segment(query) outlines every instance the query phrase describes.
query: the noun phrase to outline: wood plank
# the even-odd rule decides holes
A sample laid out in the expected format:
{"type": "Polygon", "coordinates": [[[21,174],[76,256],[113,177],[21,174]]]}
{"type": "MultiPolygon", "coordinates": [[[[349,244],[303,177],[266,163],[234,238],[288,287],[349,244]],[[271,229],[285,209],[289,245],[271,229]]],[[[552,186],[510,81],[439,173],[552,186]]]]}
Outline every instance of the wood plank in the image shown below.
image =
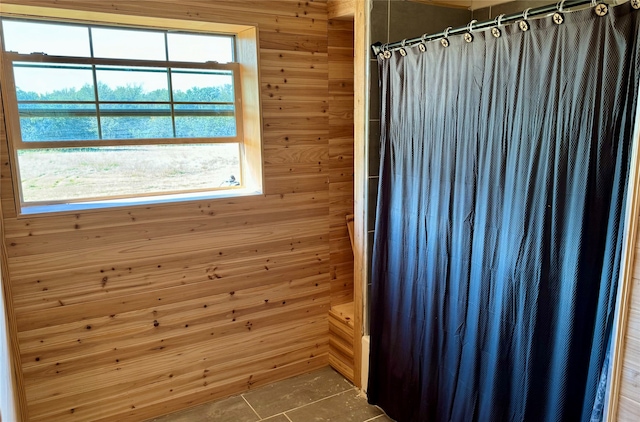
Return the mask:
{"type": "Polygon", "coordinates": [[[354,236],[353,234],[354,228],[354,216],[355,215],[351,214],[346,216],[346,218],[348,229],[349,237],[351,245],[353,249],[354,240],[354,236]]]}
{"type": "Polygon", "coordinates": [[[284,119],[290,117],[317,117],[326,115],[328,111],[328,103],[321,101],[303,101],[293,102],[286,102],[288,103],[269,102],[265,103],[262,109],[264,118],[272,118],[276,117],[284,119]]]}
{"type": "Polygon", "coordinates": [[[327,52],[321,53],[316,52],[292,51],[284,49],[282,50],[273,48],[269,49],[261,49],[260,53],[261,67],[281,69],[282,71],[302,69],[314,69],[328,72],[328,64],[327,60],[328,56],[327,52]]]}
{"type": "Polygon", "coordinates": [[[318,36],[291,34],[276,32],[268,32],[270,33],[261,32],[260,42],[261,48],[265,49],[278,50],[301,51],[312,53],[327,53],[328,46],[327,45],[326,37],[318,36]]]}
{"type": "Polygon", "coordinates": [[[616,420],[619,422],[634,422],[640,420],[640,400],[636,400],[637,396],[632,398],[627,396],[621,395],[619,398],[618,419],[616,420]]]}
{"type": "Polygon", "coordinates": [[[265,158],[265,164],[305,163],[311,164],[314,163],[329,162],[329,154],[327,146],[320,146],[294,145],[282,147],[275,145],[267,145],[264,152],[265,158]]]}
{"type": "Polygon", "coordinates": [[[310,192],[322,191],[329,188],[328,175],[327,175],[320,174],[316,175],[301,176],[293,179],[289,176],[283,176],[281,177],[275,176],[266,181],[266,186],[265,190],[270,193],[280,193],[285,194],[289,193],[310,192]]]}
{"type": "Polygon", "coordinates": [[[368,176],[367,170],[368,160],[367,154],[368,136],[368,116],[367,112],[369,105],[367,101],[369,86],[368,72],[369,67],[368,46],[369,11],[364,3],[356,1],[354,19],[354,111],[354,213],[354,302],[355,315],[354,328],[354,384],[361,387],[362,347],[361,339],[363,334],[364,312],[363,288],[368,284],[368,273],[367,264],[368,260],[367,233],[366,229],[368,176]]]}
{"type": "Polygon", "coordinates": [[[353,19],[355,11],[355,0],[329,0],[327,3],[328,11],[328,15],[330,19],[353,19]]]}

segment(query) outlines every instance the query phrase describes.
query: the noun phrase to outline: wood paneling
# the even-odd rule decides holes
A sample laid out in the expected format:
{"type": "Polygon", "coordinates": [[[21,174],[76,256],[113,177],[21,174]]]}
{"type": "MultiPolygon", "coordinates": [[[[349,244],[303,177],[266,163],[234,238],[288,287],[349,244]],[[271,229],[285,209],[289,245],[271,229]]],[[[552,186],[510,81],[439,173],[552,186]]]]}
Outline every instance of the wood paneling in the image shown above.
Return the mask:
{"type": "MultiPolygon", "coordinates": [[[[22,368],[20,362],[20,354],[18,334],[15,311],[13,304],[13,286],[10,280],[9,273],[8,257],[6,249],[3,208],[0,207],[0,343],[0,358],[1,362],[0,375],[3,390],[0,394],[0,420],[4,414],[5,420],[14,420],[19,421],[26,420],[27,408],[25,395],[23,394],[24,388],[22,368]],[[10,399],[14,403],[9,403],[10,399]]],[[[6,137],[4,113],[0,106],[0,144],[6,137]]],[[[2,151],[3,159],[8,159],[7,151],[2,151]]],[[[3,100],[0,96],[0,105],[3,100]]],[[[2,179],[6,175],[2,173],[2,179]]]]}
{"type": "Polygon", "coordinates": [[[30,421],[139,421],[328,365],[328,313],[330,304],[352,301],[353,258],[344,215],[353,213],[353,66],[346,63],[353,54],[353,28],[341,22],[328,23],[326,1],[153,0],[123,1],[23,0],[19,4],[77,10],[76,19],[97,12],[258,26],[263,145],[264,195],[28,217],[16,217],[6,136],[0,135],[0,196],[4,213],[9,272],[30,421]]]}
{"type": "Polygon", "coordinates": [[[353,213],[353,199],[354,131],[353,117],[354,109],[354,93],[353,89],[354,71],[353,65],[354,53],[353,47],[354,33],[352,20],[329,20],[328,29],[329,122],[329,157],[328,164],[330,176],[329,185],[330,256],[331,280],[331,304],[336,305],[353,301],[353,254],[345,217],[353,213]]]}
{"type": "MultiPolygon", "coordinates": [[[[22,389],[22,372],[19,357],[17,331],[11,298],[11,286],[7,275],[7,260],[4,242],[0,242],[1,253],[0,266],[0,420],[16,421],[21,420],[21,407],[24,403],[24,396],[16,393],[22,389]]],[[[2,222],[0,219],[0,234],[2,222]]]]}
{"type": "Polygon", "coordinates": [[[329,361],[330,365],[348,379],[354,382],[354,352],[353,348],[354,334],[354,313],[353,302],[349,302],[341,305],[333,306],[329,314],[329,361]]]}
{"type": "Polygon", "coordinates": [[[328,15],[330,19],[348,19],[353,20],[355,9],[355,0],[328,0],[328,15]]]}
{"type": "Polygon", "coordinates": [[[619,344],[622,348],[621,352],[622,360],[620,367],[619,384],[615,391],[618,392],[616,413],[618,421],[637,421],[640,416],[640,252],[640,237],[636,236],[635,252],[632,268],[632,282],[629,286],[629,299],[625,301],[627,310],[626,321],[626,335],[624,332],[624,341],[619,344]]]}

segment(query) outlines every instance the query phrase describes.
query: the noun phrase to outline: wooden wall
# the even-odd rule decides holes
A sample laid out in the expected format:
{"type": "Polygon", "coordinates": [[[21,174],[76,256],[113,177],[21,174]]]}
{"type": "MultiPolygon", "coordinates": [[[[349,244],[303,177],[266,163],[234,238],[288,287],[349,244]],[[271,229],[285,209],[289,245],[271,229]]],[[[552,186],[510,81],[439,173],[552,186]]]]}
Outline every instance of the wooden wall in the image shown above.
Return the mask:
{"type": "MultiPolygon", "coordinates": [[[[353,89],[342,65],[329,70],[328,52],[334,52],[338,63],[345,51],[333,50],[329,45],[326,0],[246,0],[162,0],[134,1],[12,0],[6,2],[102,12],[255,25],[259,27],[264,146],[265,195],[224,200],[200,201],[24,218],[16,218],[5,134],[0,132],[1,174],[0,193],[4,217],[10,276],[30,421],[139,421],[327,365],[328,342],[327,312],[331,303],[351,300],[350,272],[353,258],[346,253],[348,239],[344,216],[352,206],[352,154],[347,146],[353,135],[340,123],[350,112],[347,92],[353,89]]],[[[342,39],[349,31],[338,24],[334,27],[342,39]]]]}
{"type": "MultiPolygon", "coordinates": [[[[2,274],[5,270],[5,258],[3,255],[0,259],[0,421],[13,421],[18,420],[18,416],[14,392],[16,388],[16,382],[13,371],[15,361],[9,334],[10,329],[9,317],[4,299],[5,295],[4,291],[5,285],[2,274]]],[[[3,243],[0,238],[0,254],[5,255],[5,250],[3,243]]],[[[0,221],[0,234],[2,231],[2,221],[0,221]]]]}
{"type": "Polygon", "coordinates": [[[620,391],[618,399],[617,420],[630,422],[640,420],[640,236],[636,235],[635,257],[633,267],[633,281],[631,287],[631,296],[625,336],[624,335],[622,372],[620,380],[620,391]]]}
{"type": "Polygon", "coordinates": [[[346,223],[346,215],[353,214],[354,146],[354,41],[353,20],[334,20],[329,20],[328,31],[329,96],[329,121],[330,211],[331,277],[332,281],[331,298],[332,305],[353,301],[353,252],[346,223]]]}

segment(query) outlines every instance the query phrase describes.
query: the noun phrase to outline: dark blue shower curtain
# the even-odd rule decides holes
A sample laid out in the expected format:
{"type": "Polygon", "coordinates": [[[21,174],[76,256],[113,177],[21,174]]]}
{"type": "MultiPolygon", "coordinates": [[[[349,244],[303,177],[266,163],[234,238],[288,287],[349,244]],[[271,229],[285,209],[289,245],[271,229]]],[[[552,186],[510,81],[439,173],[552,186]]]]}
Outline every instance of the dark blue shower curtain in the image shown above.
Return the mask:
{"type": "Polygon", "coordinates": [[[502,37],[494,38],[489,31],[477,32],[471,44],[460,36],[450,37],[450,48],[431,41],[425,53],[412,46],[404,58],[397,52],[379,62],[382,88],[380,180],[373,259],[370,321],[371,347],[368,398],[398,421],[589,421],[611,333],[621,252],[625,195],[638,97],[640,57],[638,36],[640,13],[626,4],[610,8],[608,15],[600,18],[591,9],[565,14],[564,24],[556,25],[550,17],[532,21],[530,30],[524,33],[515,24],[502,27],[502,37]]]}

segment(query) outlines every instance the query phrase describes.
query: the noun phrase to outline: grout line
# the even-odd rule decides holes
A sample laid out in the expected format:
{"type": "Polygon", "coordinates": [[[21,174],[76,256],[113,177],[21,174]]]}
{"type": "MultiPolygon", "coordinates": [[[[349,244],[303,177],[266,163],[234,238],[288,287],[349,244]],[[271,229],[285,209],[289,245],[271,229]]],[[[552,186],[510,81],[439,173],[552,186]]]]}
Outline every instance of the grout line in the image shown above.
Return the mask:
{"type": "Polygon", "coordinates": [[[332,398],[350,391],[355,390],[355,387],[343,391],[329,396],[324,397],[320,399],[291,409],[284,411],[287,412],[291,412],[302,408],[313,404],[317,403],[326,399],[332,398]]]}
{"type": "Polygon", "coordinates": [[[374,417],[364,421],[365,422],[370,422],[374,421],[378,419],[380,419],[384,416],[386,415],[383,413],[374,417]]]}
{"type": "Polygon", "coordinates": [[[241,396],[246,403],[256,415],[259,419],[260,420],[262,420],[263,419],[253,407],[244,396],[244,394],[241,395],[241,396]]]}

